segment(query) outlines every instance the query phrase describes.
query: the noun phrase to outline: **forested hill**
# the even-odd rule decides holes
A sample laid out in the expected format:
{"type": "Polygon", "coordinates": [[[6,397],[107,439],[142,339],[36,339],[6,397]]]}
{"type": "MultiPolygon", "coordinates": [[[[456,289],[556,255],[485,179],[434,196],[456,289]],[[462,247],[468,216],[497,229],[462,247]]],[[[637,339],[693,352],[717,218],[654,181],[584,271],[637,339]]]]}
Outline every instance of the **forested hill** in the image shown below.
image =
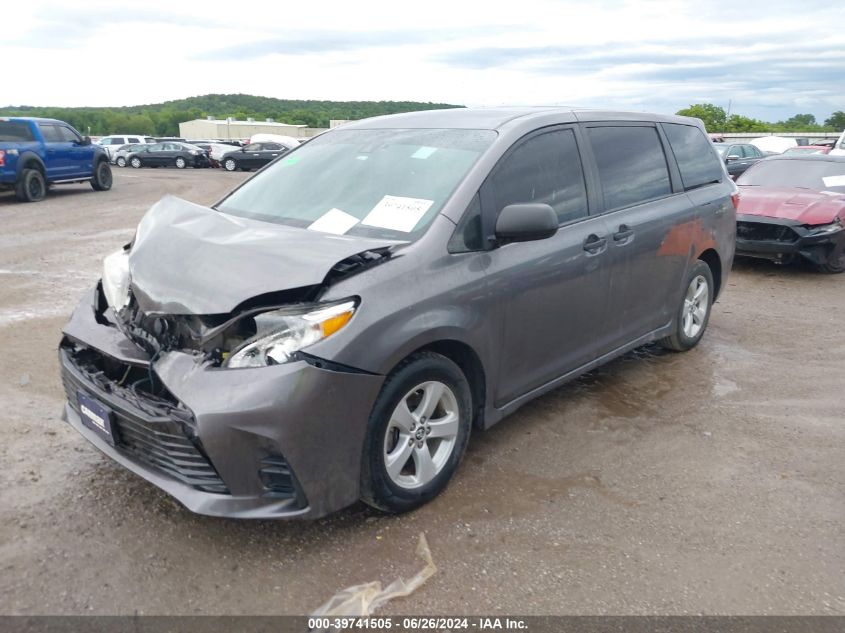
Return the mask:
{"type": "Polygon", "coordinates": [[[379,115],[421,110],[462,107],[458,105],[403,101],[338,101],[288,100],[242,94],[210,94],[156,104],[119,107],[82,107],[74,108],[19,106],[0,107],[0,116],[29,116],[54,118],[66,121],[85,134],[98,136],[122,132],[166,136],[178,135],[178,123],[211,115],[220,118],[233,117],[241,120],[252,117],[259,121],[269,118],[286,123],[307,125],[311,127],[329,127],[329,119],[359,119],[379,115]]]}

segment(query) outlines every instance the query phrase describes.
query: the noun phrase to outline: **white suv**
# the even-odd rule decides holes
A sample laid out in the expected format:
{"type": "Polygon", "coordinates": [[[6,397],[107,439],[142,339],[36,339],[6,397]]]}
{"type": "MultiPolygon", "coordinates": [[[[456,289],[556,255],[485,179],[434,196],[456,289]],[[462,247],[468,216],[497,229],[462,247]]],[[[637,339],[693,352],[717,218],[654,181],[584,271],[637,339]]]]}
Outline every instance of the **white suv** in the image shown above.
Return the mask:
{"type": "Polygon", "coordinates": [[[115,151],[124,144],[146,144],[155,143],[157,139],[140,135],[110,135],[101,138],[98,142],[105,150],[111,162],[115,161],[115,151]]]}

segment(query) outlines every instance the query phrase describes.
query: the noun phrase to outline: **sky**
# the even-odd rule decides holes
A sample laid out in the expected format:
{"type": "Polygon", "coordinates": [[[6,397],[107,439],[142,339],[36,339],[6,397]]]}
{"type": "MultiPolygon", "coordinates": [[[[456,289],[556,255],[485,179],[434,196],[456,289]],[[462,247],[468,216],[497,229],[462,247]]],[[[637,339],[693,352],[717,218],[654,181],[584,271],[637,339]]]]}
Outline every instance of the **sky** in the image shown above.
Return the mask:
{"type": "Polygon", "coordinates": [[[518,105],[563,105],[669,113],[693,103],[710,102],[736,113],[775,122],[797,113],[813,113],[820,122],[837,110],[845,110],[845,5],[834,0],[660,0],[576,2],[545,0],[467,2],[462,0],[274,2],[165,2],[155,0],[133,3],[91,1],[80,3],[29,0],[7,3],[2,9],[4,26],[0,49],[5,74],[0,85],[0,105],[113,106],[153,103],[209,93],[243,93],[289,99],[432,101],[479,106],[518,105]]]}

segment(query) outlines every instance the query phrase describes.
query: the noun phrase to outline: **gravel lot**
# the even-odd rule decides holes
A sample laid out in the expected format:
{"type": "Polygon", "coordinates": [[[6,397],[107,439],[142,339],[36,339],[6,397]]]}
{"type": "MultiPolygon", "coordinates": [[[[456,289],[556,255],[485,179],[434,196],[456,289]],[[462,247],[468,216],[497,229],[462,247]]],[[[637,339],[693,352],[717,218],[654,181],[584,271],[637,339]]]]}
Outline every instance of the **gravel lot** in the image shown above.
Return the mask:
{"type": "Polygon", "coordinates": [[[6,360],[0,369],[0,614],[304,614],[347,585],[413,575],[422,564],[413,555],[419,532],[426,533],[439,572],[411,598],[389,604],[387,614],[845,614],[845,335],[845,276],[823,276],[805,268],[782,268],[762,262],[739,262],[713,314],[708,333],[696,351],[678,355],[645,348],[536,401],[486,433],[475,433],[458,476],[443,496],[409,516],[384,517],[360,505],[315,523],[229,521],[192,515],[154,487],[112,463],[60,420],[62,397],[56,353],[61,327],[81,294],[98,277],[101,258],[129,240],[144,210],[167,192],[207,205],[246,176],[215,170],[115,170],[114,190],[95,194],[87,184],[55,189],[43,203],[23,205],[0,193],[0,346],[6,360]]]}

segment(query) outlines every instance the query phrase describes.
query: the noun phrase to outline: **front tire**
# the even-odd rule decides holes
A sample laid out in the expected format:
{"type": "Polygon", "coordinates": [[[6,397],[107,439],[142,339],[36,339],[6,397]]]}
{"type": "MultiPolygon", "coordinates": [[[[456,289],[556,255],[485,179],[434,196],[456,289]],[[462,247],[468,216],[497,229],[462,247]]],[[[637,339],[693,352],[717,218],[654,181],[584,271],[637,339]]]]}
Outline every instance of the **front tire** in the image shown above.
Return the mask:
{"type": "Polygon", "coordinates": [[[817,268],[820,272],[827,274],[840,274],[845,272],[845,247],[840,251],[837,258],[836,256],[830,258],[823,264],[818,265],[817,268]]]}
{"type": "Polygon", "coordinates": [[[180,156],[175,159],[175,166],[179,169],[183,169],[185,168],[187,164],[184,158],[180,156]]]}
{"type": "Polygon", "coordinates": [[[686,289],[679,308],[673,333],[659,342],[663,347],[675,351],[687,351],[696,346],[701,339],[709,322],[715,288],[711,268],[704,262],[698,259],[688,274],[686,289]]]}
{"type": "Polygon", "coordinates": [[[107,191],[111,189],[113,181],[113,178],[110,166],[104,159],[97,164],[91,181],[91,186],[96,191],[107,191]]]}
{"type": "Polygon", "coordinates": [[[20,177],[16,185],[15,192],[17,200],[24,202],[36,202],[42,200],[46,196],[47,186],[44,176],[40,170],[29,168],[23,169],[20,177]]]}
{"type": "Polygon", "coordinates": [[[470,436],[473,406],[469,385],[460,368],[448,358],[432,352],[421,352],[404,361],[386,380],[377,399],[369,420],[362,465],[362,499],[368,504],[385,512],[396,513],[409,511],[431,500],[445,488],[460,463],[470,436]]]}
{"type": "Polygon", "coordinates": [[[122,168],[126,166],[126,161],[125,157],[121,156],[117,158],[116,162],[117,166],[121,167],[122,168]]]}
{"type": "Polygon", "coordinates": [[[142,162],[139,158],[135,157],[134,157],[130,159],[129,163],[131,167],[137,169],[142,167],[142,162]]]}

